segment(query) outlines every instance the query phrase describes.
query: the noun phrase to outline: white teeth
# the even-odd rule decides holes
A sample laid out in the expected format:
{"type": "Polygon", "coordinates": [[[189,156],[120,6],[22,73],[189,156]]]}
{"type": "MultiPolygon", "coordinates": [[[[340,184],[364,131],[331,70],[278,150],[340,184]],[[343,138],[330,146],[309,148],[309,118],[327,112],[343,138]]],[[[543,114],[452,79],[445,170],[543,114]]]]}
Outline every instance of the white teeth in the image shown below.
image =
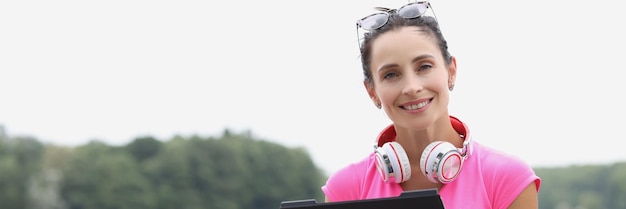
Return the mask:
{"type": "Polygon", "coordinates": [[[423,101],[425,102],[421,102],[421,103],[408,106],[405,106],[405,109],[410,110],[414,110],[419,109],[425,106],[430,102],[428,101],[423,101]]]}

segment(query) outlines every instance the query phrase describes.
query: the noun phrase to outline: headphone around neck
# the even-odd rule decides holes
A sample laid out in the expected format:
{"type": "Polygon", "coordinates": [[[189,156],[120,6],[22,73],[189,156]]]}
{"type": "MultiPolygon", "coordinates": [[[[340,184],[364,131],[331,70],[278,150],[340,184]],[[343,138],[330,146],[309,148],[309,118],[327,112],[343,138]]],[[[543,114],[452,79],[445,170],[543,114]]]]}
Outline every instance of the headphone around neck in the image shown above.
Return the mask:
{"type": "MultiPolygon", "coordinates": [[[[434,183],[442,183],[446,184],[454,180],[461,171],[464,160],[467,158],[469,145],[471,140],[467,126],[455,117],[450,116],[450,120],[453,127],[460,135],[464,139],[463,148],[458,148],[449,142],[441,141],[434,141],[427,146],[422,153],[420,160],[420,167],[421,173],[434,183]]],[[[408,180],[411,175],[411,171],[409,159],[401,145],[395,141],[396,133],[393,125],[390,125],[382,131],[378,137],[375,147],[376,167],[384,182],[390,182],[401,183],[408,180]]]]}

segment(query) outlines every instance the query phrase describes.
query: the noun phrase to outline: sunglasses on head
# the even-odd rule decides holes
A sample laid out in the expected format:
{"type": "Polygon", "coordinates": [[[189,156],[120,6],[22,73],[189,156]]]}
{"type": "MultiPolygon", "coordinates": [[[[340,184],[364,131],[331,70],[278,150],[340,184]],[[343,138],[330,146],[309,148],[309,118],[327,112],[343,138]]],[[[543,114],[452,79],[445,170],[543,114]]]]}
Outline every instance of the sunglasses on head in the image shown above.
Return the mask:
{"type": "Polygon", "coordinates": [[[375,7],[375,9],[382,12],[372,14],[365,17],[357,21],[356,26],[367,31],[374,30],[382,27],[388,22],[389,18],[392,13],[396,13],[400,16],[406,19],[410,19],[419,17],[425,14],[429,7],[431,8],[429,1],[419,1],[410,3],[403,6],[398,9],[392,9],[380,7],[375,7]]]}

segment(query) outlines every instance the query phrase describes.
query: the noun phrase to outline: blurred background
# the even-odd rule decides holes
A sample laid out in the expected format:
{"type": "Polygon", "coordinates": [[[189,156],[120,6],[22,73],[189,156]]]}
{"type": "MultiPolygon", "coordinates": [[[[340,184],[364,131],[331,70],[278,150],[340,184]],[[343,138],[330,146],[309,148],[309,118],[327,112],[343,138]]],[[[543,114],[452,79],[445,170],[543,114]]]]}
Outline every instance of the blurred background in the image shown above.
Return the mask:
{"type": "MultiPolygon", "coordinates": [[[[363,88],[355,20],[371,13],[374,6],[399,7],[408,1],[291,1],[279,0],[257,1],[151,1],[141,0],[121,1],[33,0],[35,1],[0,1],[0,208],[276,208],[280,200],[300,198],[322,198],[319,188],[332,172],[369,154],[376,135],[390,122],[382,111],[375,108],[363,88]]],[[[626,47],[625,34],[621,21],[626,17],[614,1],[540,1],[504,2],[489,0],[465,1],[435,1],[431,4],[458,65],[457,84],[451,95],[450,113],[468,124],[476,141],[521,157],[534,167],[544,180],[540,200],[541,208],[626,208],[625,152],[619,150],[623,137],[617,120],[626,116],[621,92],[626,86],[617,75],[621,69],[619,50],[626,47]]]]}

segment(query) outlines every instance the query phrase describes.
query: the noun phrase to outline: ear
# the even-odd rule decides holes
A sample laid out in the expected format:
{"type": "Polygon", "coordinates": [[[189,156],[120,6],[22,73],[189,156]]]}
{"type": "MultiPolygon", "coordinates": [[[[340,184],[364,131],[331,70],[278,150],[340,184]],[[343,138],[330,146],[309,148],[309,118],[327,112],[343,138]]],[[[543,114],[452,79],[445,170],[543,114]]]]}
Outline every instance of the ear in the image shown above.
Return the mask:
{"type": "Polygon", "coordinates": [[[448,84],[449,88],[454,87],[454,86],[456,79],[457,70],[456,59],[454,56],[451,56],[450,60],[450,64],[448,66],[449,77],[448,78],[448,84]]]}
{"type": "Polygon", "coordinates": [[[380,104],[380,102],[376,94],[375,89],[373,84],[371,84],[364,80],[363,83],[366,90],[369,96],[374,103],[375,105],[380,104]]]}

